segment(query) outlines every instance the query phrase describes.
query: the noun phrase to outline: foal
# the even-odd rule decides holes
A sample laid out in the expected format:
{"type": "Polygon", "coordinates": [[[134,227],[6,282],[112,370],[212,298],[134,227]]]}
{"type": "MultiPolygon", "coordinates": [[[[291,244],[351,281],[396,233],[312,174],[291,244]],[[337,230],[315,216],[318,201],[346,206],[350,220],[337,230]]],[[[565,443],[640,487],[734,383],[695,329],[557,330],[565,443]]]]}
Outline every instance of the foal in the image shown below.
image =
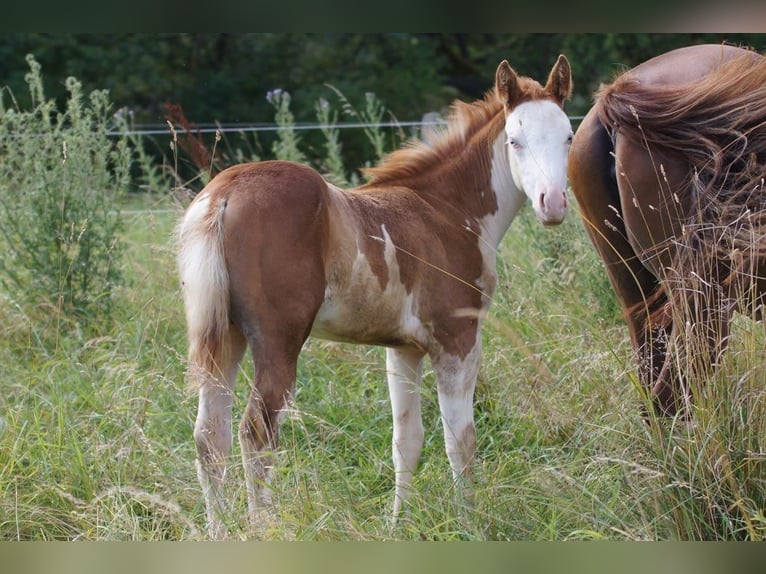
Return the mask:
{"type": "Polygon", "coordinates": [[[560,223],[567,212],[566,163],[573,130],[562,106],[571,93],[571,71],[567,59],[560,55],[544,85],[517,75],[505,60],[497,68],[495,85],[483,99],[470,104],[455,102],[447,128],[428,143],[413,143],[391,154],[379,167],[369,170],[370,182],[350,191],[333,186],[309,167],[282,161],[241,164],[222,171],[199,193],[179,224],[178,262],[183,288],[189,343],[188,377],[200,394],[195,430],[198,476],[204,493],[210,536],[222,537],[223,481],[231,445],[232,389],[245,348],[250,347],[256,368],[251,394],[239,427],[250,515],[255,524],[262,505],[268,502],[267,479],[277,442],[280,414],[293,392],[299,353],[309,335],[337,341],[384,346],[393,419],[394,515],[399,513],[421,452],[424,436],[421,419],[419,387],[424,358],[428,354],[436,377],[446,449],[455,480],[470,482],[476,443],[472,404],[481,351],[480,327],[496,285],[496,249],[514,217],[528,196],[540,221],[547,226],[560,223]]]}

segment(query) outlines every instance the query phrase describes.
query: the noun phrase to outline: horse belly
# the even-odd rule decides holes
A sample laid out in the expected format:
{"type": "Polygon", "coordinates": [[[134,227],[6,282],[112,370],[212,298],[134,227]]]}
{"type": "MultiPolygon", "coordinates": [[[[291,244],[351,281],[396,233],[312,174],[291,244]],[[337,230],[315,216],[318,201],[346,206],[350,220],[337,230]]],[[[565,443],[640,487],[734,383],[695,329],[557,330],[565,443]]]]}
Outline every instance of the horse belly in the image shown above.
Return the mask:
{"type": "Polygon", "coordinates": [[[401,346],[415,343],[422,338],[422,324],[416,312],[413,297],[405,292],[403,285],[394,286],[390,284],[383,290],[367,281],[358,281],[345,288],[329,285],[326,290],[324,301],[319,310],[312,327],[311,335],[320,338],[343,342],[392,346],[401,346]]]}

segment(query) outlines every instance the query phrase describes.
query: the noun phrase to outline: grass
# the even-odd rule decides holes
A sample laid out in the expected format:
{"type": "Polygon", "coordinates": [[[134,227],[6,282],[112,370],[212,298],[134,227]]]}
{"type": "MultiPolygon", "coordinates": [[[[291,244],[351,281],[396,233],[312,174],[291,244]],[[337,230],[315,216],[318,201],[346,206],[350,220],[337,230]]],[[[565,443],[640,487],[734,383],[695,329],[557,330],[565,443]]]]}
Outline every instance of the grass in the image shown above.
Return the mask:
{"type": "MultiPolygon", "coordinates": [[[[423,405],[427,437],[414,495],[405,519],[393,526],[388,517],[394,487],[390,456],[391,427],[382,350],[310,340],[302,356],[295,403],[284,424],[274,488],[277,509],[261,535],[277,540],[481,540],[658,539],[673,537],[668,518],[652,514],[652,501],[665,476],[661,460],[652,459],[653,438],[640,417],[625,329],[616,317],[592,317],[593,301],[577,287],[591,269],[574,269],[568,274],[541,267],[542,255],[558,234],[577,236],[582,232],[575,217],[558,229],[538,230],[528,212],[511,229],[501,250],[500,287],[485,333],[485,355],[474,407],[479,435],[475,510],[460,509],[451,495],[450,473],[444,452],[432,375],[426,372],[423,405]]],[[[185,342],[181,302],[173,267],[172,229],[177,212],[126,212],[126,285],[117,296],[117,326],[93,337],[77,339],[54,321],[41,327],[4,304],[0,350],[3,360],[0,449],[0,538],[10,539],[156,540],[204,538],[204,510],[193,466],[194,448],[191,436],[196,402],[183,383],[185,342]]],[[[230,522],[236,536],[246,537],[245,497],[235,453],[230,476],[232,508],[230,522]]],[[[234,410],[241,414],[247,390],[245,363],[234,410]]]]}
{"type": "MultiPolygon", "coordinates": [[[[391,426],[382,350],[310,340],[302,356],[295,402],[285,422],[274,483],[275,509],[261,536],[278,540],[635,540],[763,537],[763,455],[757,440],[762,436],[763,391],[755,383],[764,377],[759,352],[764,340],[763,326],[740,317],[727,364],[710,391],[727,394],[715,404],[698,406],[697,426],[685,433],[659,433],[643,422],[626,330],[608,300],[600,306],[609,312],[593,313],[598,306],[583,286],[597,267],[586,248],[568,270],[544,260],[553,240],[586,241],[576,216],[557,229],[541,229],[526,210],[512,226],[500,253],[500,287],[485,332],[485,355],[475,400],[478,441],[475,509],[461,509],[452,495],[450,472],[444,451],[432,374],[426,371],[423,401],[426,443],[407,516],[394,526],[388,517],[393,494],[393,471],[390,459],[391,426]],[[730,526],[714,524],[738,516],[730,526]]],[[[193,465],[195,453],[191,435],[197,400],[183,385],[185,342],[181,302],[173,267],[172,227],[179,212],[126,212],[126,286],[117,294],[115,327],[86,339],[71,335],[66,322],[38,325],[8,304],[1,305],[0,357],[4,365],[0,403],[0,537],[6,539],[158,540],[204,538],[204,511],[193,465]]],[[[230,475],[231,527],[237,537],[246,537],[246,504],[235,446],[230,475]]],[[[250,365],[244,364],[234,411],[244,408],[250,365]]]]}

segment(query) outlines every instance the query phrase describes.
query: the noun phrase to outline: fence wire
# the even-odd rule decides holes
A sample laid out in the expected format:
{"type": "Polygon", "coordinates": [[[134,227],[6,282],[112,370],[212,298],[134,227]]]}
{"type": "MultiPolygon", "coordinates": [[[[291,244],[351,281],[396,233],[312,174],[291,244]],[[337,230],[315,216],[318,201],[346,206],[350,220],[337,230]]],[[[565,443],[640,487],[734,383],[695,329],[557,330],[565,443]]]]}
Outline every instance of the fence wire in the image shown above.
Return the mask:
{"type": "MultiPolygon", "coordinates": [[[[329,129],[395,128],[417,128],[446,125],[446,120],[401,121],[394,121],[370,123],[360,122],[344,122],[332,124],[312,123],[297,123],[293,125],[284,127],[273,124],[251,123],[236,124],[232,123],[223,123],[194,125],[192,129],[188,130],[178,126],[172,126],[179,133],[190,133],[204,134],[221,133],[276,132],[282,130],[294,130],[299,131],[329,129]]],[[[107,132],[107,136],[146,136],[171,134],[168,124],[140,124],[128,130],[112,130],[107,132]]],[[[580,122],[584,116],[570,116],[570,122],[580,122]]]]}

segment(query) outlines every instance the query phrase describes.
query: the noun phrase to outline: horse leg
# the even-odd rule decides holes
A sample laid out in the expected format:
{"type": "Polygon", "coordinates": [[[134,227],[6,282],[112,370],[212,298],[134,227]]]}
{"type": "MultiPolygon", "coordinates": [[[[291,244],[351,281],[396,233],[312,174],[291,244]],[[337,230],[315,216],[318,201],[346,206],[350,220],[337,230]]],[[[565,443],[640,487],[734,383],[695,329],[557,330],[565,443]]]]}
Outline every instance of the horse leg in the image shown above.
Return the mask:
{"type": "Polygon", "coordinates": [[[689,387],[695,383],[700,385],[710,378],[720,363],[723,354],[728,345],[730,322],[734,304],[711,285],[711,287],[698,290],[690,289],[691,294],[679,300],[679,308],[674,311],[678,316],[674,323],[670,338],[670,351],[652,389],[652,395],[661,414],[674,416],[679,413],[685,416],[689,416],[689,404],[693,397],[695,389],[689,387]]]}
{"type": "MultiPolygon", "coordinates": [[[[641,263],[632,243],[634,230],[629,212],[627,222],[624,214],[627,209],[633,209],[632,197],[621,198],[617,177],[623,167],[615,164],[613,143],[604,127],[598,121],[597,110],[593,107],[579,126],[570,152],[569,163],[569,179],[586,232],[603,262],[606,274],[616,294],[626,321],[642,387],[650,393],[665,363],[667,342],[672,324],[666,320],[659,320],[659,314],[667,300],[657,277],[641,263]]],[[[670,319],[669,314],[661,319],[670,319]]]]}
{"type": "Polygon", "coordinates": [[[226,531],[223,524],[224,506],[223,486],[227,465],[227,460],[232,444],[231,415],[234,383],[238,372],[238,367],[244,353],[246,346],[244,337],[239,329],[231,327],[226,338],[228,342],[228,351],[220,360],[222,364],[217,365],[217,374],[193,365],[190,368],[191,382],[197,386],[199,395],[198,410],[193,434],[197,451],[196,468],[205,501],[208,531],[211,537],[215,539],[223,537],[226,531]]]}
{"type": "Polygon", "coordinates": [[[470,503],[473,498],[472,488],[476,443],[476,434],[473,416],[473,400],[476,381],[481,358],[481,340],[478,331],[475,344],[463,358],[445,353],[432,359],[437,385],[439,403],[442,421],[446,452],[452,469],[454,481],[461,487],[464,499],[470,503]]]}
{"type": "MultiPolygon", "coordinates": [[[[627,234],[627,239],[641,264],[662,284],[646,301],[638,303],[632,311],[631,335],[639,354],[640,367],[639,372],[654,404],[655,411],[661,415],[674,415],[688,400],[688,358],[694,355],[707,357],[708,353],[702,350],[704,345],[714,345],[706,333],[691,344],[683,339],[692,334],[687,326],[688,320],[692,318],[691,331],[720,331],[716,320],[702,311],[710,294],[716,296],[712,291],[699,296],[677,297],[673,290],[686,283],[685,272],[677,266],[677,238],[682,236],[687,198],[686,185],[688,166],[657,148],[648,152],[640,145],[618,135],[615,143],[616,173],[627,234]],[[692,352],[685,359],[677,353],[692,352]]],[[[707,282],[703,281],[690,292],[697,292],[697,287],[707,292],[707,282]]],[[[704,266],[697,272],[706,274],[704,266]]]]}
{"type": "Polygon", "coordinates": [[[418,349],[396,348],[386,348],[386,363],[389,392],[393,418],[392,456],[395,470],[395,495],[393,507],[393,516],[395,520],[400,513],[403,504],[409,494],[413,474],[419,460],[423,444],[424,436],[421,413],[420,386],[424,353],[418,349]]]}
{"type": "Polygon", "coordinates": [[[292,393],[296,376],[298,355],[304,338],[298,343],[290,343],[267,337],[263,340],[251,345],[255,367],[255,375],[252,390],[239,427],[239,434],[246,485],[250,520],[252,528],[257,528],[261,520],[261,509],[270,504],[270,494],[268,486],[275,451],[278,445],[278,439],[280,416],[292,393]]]}

